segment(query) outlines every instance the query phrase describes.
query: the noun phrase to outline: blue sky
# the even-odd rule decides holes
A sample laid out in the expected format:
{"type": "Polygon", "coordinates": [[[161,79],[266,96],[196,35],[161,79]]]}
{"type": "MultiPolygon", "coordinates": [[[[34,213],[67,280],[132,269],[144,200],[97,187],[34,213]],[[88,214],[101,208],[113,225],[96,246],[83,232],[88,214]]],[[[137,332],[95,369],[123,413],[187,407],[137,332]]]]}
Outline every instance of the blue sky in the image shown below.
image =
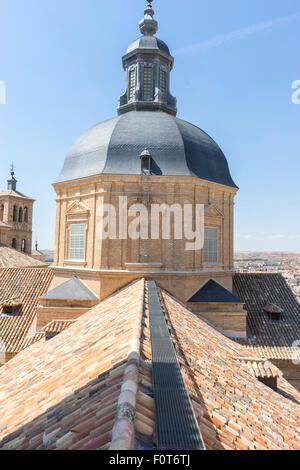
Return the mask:
{"type": "MultiPolygon", "coordinates": [[[[299,45],[300,41],[300,0],[217,0],[201,1],[155,0],[153,4],[159,24],[159,37],[167,42],[176,59],[172,79],[172,92],[178,99],[178,116],[202,128],[214,138],[227,156],[233,177],[240,189],[236,199],[236,249],[300,251],[299,183],[300,179],[300,106],[292,103],[292,82],[300,79],[299,45]]],[[[51,185],[60,172],[65,155],[76,138],[89,127],[116,114],[117,99],[124,89],[124,74],[120,60],[130,42],[139,36],[138,21],[142,18],[145,2],[138,0],[123,1],[71,0],[0,0],[0,80],[5,81],[7,89],[6,105],[0,105],[0,123],[1,187],[5,188],[11,160],[15,163],[19,191],[35,198],[34,238],[38,236],[40,248],[54,248],[55,194],[51,185]]]]}

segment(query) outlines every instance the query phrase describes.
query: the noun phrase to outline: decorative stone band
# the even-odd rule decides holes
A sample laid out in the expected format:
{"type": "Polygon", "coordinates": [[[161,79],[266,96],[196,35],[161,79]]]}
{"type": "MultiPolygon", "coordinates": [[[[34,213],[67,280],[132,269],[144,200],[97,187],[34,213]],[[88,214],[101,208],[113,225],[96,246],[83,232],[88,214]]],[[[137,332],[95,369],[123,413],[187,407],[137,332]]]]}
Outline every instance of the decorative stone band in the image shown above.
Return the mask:
{"type": "Polygon", "coordinates": [[[112,431],[112,437],[109,451],[110,450],[134,450],[135,430],[136,402],[138,389],[139,377],[140,351],[140,346],[142,327],[142,319],[144,311],[144,289],[143,287],[141,298],[141,306],[134,329],[134,336],[131,342],[128,357],[127,365],[124,372],[123,382],[118,402],[117,412],[114,425],[112,431]]]}

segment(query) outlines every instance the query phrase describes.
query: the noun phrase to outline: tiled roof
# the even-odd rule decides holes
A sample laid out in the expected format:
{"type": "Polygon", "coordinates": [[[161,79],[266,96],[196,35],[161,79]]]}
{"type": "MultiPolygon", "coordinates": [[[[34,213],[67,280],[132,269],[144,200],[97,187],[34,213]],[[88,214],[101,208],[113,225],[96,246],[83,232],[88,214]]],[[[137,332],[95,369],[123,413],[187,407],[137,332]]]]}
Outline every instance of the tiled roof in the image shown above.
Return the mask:
{"type": "Polygon", "coordinates": [[[144,281],[142,280],[129,286],[103,302],[81,317],[70,327],[59,335],[46,343],[40,342],[22,352],[0,369],[0,434],[1,448],[26,449],[107,449],[109,445],[121,448],[132,447],[132,441],[135,429],[142,442],[150,440],[154,430],[153,412],[154,406],[153,399],[149,396],[147,387],[151,387],[151,374],[146,365],[139,361],[139,349],[142,323],[144,292],[144,281]],[[124,415],[131,416],[136,409],[135,428],[124,419],[124,415]]]}
{"type": "Polygon", "coordinates": [[[271,362],[264,359],[260,359],[249,357],[241,357],[237,359],[241,364],[243,366],[255,377],[260,378],[277,378],[282,376],[282,372],[275,366],[271,362]]]}
{"type": "Polygon", "coordinates": [[[6,268],[0,269],[0,305],[10,305],[14,302],[22,305],[21,310],[17,315],[10,317],[0,316],[0,352],[16,353],[23,348],[22,343],[26,340],[35,317],[35,310],[40,296],[47,291],[53,276],[53,272],[49,267],[45,266],[41,268],[6,268]]]}
{"type": "Polygon", "coordinates": [[[241,342],[251,350],[256,352],[261,356],[273,360],[291,360],[294,354],[298,353],[299,348],[292,344],[299,339],[300,323],[300,306],[285,280],[280,274],[271,274],[267,273],[263,274],[242,273],[234,275],[234,288],[236,293],[245,303],[245,309],[248,311],[247,320],[249,339],[241,342]],[[268,304],[273,304],[283,309],[282,320],[278,322],[271,321],[268,314],[265,309],[268,304]]]}
{"type": "Polygon", "coordinates": [[[46,337],[46,332],[44,331],[40,331],[42,332],[36,332],[34,336],[26,338],[20,343],[20,346],[18,351],[21,351],[34,344],[40,341],[45,341],[46,337]]]}
{"type": "MultiPolygon", "coordinates": [[[[297,448],[300,444],[300,426],[299,405],[288,399],[284,398],[276,392],[260,382],[240,364],[237,358],[247,354],[247,350],[224,336],[194,315],[175,299],[164,291],[162,295],[172,335],[190,393],[192,397],[203,438],[208,449],[276,449],[297,448]]],[[[300,396],[294,389],[296,397],[300,396]]]]}
{"type": "Polygon", "coordinates": [[[43,327],[41,331],[37,331],[34,336],[25,338],[20,344],[19,351],[23,350],[32,345],[40,341],[45,341],[47,338],[46,334],[56,335],[60,333],[73,324],[77,320],[53,320],[44,327],[43,327]]]}
{"type": "MultiPolygon", "coordinates": [[[[98,449],[151,448],[155,442],[155,420],[151,366],[152,355],[147,298],[143,279],[131,284],[99,304],[81,317],[71,326],[48,342],[40,342],[23,351],[0,369],[0,449],[98,449]]],[[[176,352],[207,449],[277,449],[296,448],[299,444],[297,430],[300,426],[298,410],[299,406],[292,400],[275,392],[260,382],[238,360],[247,354],[247,350],[224,336],[192,313],[182,304],[165,292],[159,290],[162,306],[176,352]]],[[[292,399],[294,391],[290,388],[292,399]]]]}
{"type": "Polygon", "coordinates": [[[27,199],[34,201],[32,198],[29,198],[21,193],[17,191],[11,190],[0,191],[0,197],[6,196],[10,196],[19,198],[23,198],[29,200],[27,199]]]}
{"type": "Polygon", "coordinates": [[[218,283],[211,279],[192,296],[188,301],[190,303],[243,303],[239,298],[233,295],[233,294],[218,283]]]}
{"type": "Polygon", "coordinates": [[[38,267],[45,266],[45,263],[39,261],[24,253],[18,251],[12,248],[7,246],[0,243],[0,268],[6,268],[29,267],[38,267]]]}
{"type": "Polygon", "coordinates": [[[74,323],[77,320],[53,320],[44,327],[43,326],[43,331],[50,333],[57,333],[57,334],[63,331],[74,323]]]}

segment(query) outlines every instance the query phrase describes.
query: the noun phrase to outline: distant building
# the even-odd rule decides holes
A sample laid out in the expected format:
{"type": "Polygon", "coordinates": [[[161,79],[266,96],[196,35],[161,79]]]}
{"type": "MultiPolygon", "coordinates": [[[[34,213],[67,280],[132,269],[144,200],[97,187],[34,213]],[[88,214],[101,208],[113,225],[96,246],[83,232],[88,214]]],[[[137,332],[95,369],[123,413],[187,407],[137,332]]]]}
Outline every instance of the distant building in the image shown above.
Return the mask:
{"type": "Polygon", "coordinates": [[[32,251],[31,256],[35,259],[44,263],[46,258],[46,254],[38,250],[38,245],[37,241],[35,245],[35,249],[36,250],[32,251]]]}
{"type": "Polygon", "coordinates": [[[12,167],[11,177],[8,181],[7,190],[0,192],[0,243],[23,253],[30,255],[32,250],[32,229],[33,209],[34,199],[28,197],[17,191],[17,181],[15,178],[13,169],[12,167]]]}

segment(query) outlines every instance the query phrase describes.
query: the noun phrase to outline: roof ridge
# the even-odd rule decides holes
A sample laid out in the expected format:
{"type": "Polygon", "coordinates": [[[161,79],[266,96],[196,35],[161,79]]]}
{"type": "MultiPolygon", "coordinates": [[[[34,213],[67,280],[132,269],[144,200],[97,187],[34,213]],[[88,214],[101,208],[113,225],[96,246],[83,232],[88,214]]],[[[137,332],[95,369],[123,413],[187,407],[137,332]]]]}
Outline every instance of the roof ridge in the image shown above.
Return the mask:
{"type": "Polygon", "coordinates": [[[182,449],[205,450],[205,446],[192,404],[190,395],[187,389],[182,372],[167,323],[165,306],[154,280],[147,281],[148,293],[148,301],[150,332],[153,362],[152,369],[154,389],[156,416],[157,440],[158,449],[182,449]],[[173,417],[168,415],[174,412],[174,406],[177,407],[173,417]]]}
{"type": "Polygon", "coordinates": [[[117,407],[117,412],[112,432],[112,437],[110,446],[110,450],[130,450],[133,448],[135,433],[135,429],[134,422],[136,410],[136,404],[139,380],[139,370],[141,351],[140,340],[141,342],[142,320],[144,312],[145,280],[143,277],[143,284],[140,309],[135,323],[134,332],[127,358],[127,365],[124,371],[123,381],[117,407]]]}

